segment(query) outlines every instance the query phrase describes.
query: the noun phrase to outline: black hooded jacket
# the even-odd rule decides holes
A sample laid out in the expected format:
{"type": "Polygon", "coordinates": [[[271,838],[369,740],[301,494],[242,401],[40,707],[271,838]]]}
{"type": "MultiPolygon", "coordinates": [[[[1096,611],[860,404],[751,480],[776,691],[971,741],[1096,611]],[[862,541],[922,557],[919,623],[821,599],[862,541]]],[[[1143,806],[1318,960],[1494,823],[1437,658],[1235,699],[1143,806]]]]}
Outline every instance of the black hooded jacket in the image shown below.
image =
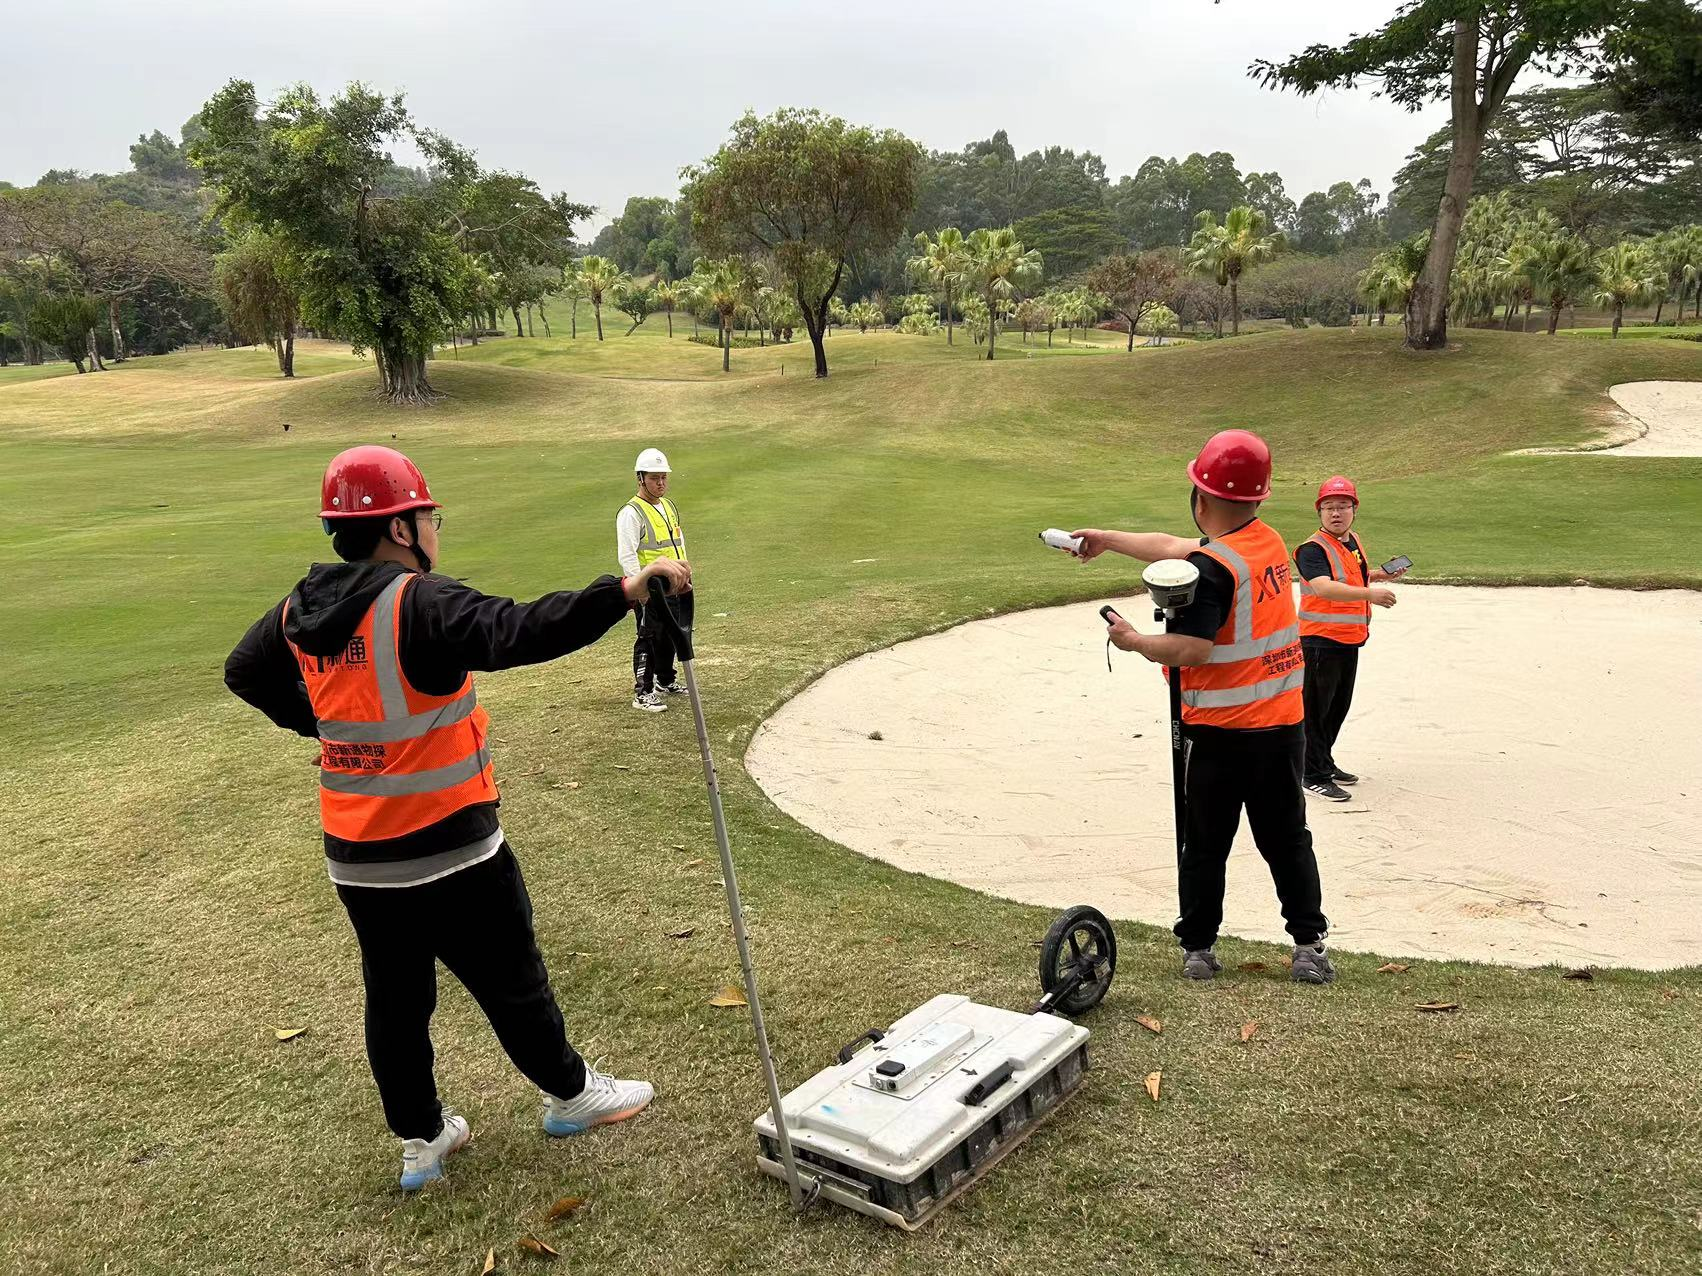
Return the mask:
{"type": "MultiPolygon", "coordinates": [[[[404,591],[398,638],[402,670],[410,685],[433,696],[453,694],[470,671],[495,671],[551,660],[597,641],[631,609],[619,578],[604,575],[583,590],[553,592],[527,604],[484,594],[438,574],[421,575],[404,591]]],[[[316,737],[318,726],[297,661],[285,638],[311,656],[341,653],[378,594],[406,567],[388,562],[314,564],[289,595],[287,622],[283,601],[252,625],[225,662],[225,683],[232,692],[278,725],[305,737],[316,737]]],[[[382,842],[351,843],[325,834],[327,855],[341,861],[386,861],[410,859],[466,845],[490,835],[498,828],[494,802],[466,808],[422,830],[382,842]]]]}

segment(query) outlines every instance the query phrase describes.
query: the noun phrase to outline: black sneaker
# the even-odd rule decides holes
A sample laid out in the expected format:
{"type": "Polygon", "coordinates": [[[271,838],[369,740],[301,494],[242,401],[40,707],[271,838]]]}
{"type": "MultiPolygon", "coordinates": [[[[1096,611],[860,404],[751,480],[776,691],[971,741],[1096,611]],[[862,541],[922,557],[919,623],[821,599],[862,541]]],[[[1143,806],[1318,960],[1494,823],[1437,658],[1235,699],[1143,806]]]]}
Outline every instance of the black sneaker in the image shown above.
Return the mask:
{"type": "Polygon", "coordinates": [[[1352,795],[1340,787],[1332,780],[1305,782],[1304,787],[1307,792],[1330,801],[1343,802],[1350,801],[1352,795]]]}
{"type": "Polygon", "coordinates": [[[1333,771],[1332,779],[1339,785],[1353,785],[1357,783],[1360,777],[1337,768],[1333,771]]]}

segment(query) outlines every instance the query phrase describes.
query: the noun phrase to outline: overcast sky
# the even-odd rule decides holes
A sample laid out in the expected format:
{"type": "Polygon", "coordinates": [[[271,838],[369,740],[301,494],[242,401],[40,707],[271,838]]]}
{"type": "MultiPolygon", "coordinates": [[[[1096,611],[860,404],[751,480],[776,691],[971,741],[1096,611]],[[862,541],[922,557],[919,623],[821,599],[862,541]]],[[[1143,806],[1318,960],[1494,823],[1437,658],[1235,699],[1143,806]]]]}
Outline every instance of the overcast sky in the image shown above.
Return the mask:
{"type": "Polygon", "coordinates": [[[785,2],[781,0],[596,0],[513,0],[487,9],[439,0],[302,0],[239,7],[224,0],[85,0],[73,7],[15,4],[0,26],[0,78],[13,109],[0,136],[0,178],[29,185],[50,167],[122,171],[134,136],[157,127],[171,133],[230,77],[253,80],[263,96],[300,79],[328,92],[353,79],[405,92],[416,118],[473,148],[486,166],[522,170],[545,188],[600,207],[599,225],[631,194],[674,194],[679,168],[712,152],[743,109],[814,105],[857,122],[899,129],[931,149],[955,149],[1004,127],[1019,153],[1053,144],[1100,153],[1113,180],[1152,156],[1228,149],[1244,170],[1279,170],[1293,199],[1338,180],[1368,177],[1384,193],[1408,151],[1447,117],[1435,107],[1415,117],[1360,89],[1307,99],[1260,89],[1244,75],[1247,64],[1374,27],[1395,11],[1398,0],[1026,0],[785,2]]]}

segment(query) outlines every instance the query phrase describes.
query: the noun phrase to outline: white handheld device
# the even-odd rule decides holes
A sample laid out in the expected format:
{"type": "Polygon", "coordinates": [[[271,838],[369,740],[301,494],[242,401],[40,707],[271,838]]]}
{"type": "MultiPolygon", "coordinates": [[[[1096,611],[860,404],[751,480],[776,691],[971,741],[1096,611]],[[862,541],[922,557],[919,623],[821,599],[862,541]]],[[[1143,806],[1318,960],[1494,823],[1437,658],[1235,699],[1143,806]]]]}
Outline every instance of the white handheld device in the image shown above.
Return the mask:
{"type": "Polygon", "coordinates": [[[1072,553],[1079,553],[1082,543],[1082,538],[1073,536],[1066,532],[1055,528],[1051,528],[1039,533],[1040,539],[1050,547],[1072,553]]]}

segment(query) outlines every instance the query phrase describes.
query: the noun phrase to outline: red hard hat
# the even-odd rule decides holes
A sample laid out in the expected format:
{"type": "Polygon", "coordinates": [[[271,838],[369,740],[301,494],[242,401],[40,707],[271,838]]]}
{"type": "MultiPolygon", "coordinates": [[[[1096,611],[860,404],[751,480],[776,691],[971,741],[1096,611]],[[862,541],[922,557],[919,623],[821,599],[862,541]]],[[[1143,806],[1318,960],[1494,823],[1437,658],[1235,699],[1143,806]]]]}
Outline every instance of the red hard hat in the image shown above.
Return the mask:
{"type": "Polygon", "coordinates": [[[1264,500],[1269,496],[1272,465],[1269,448],[1261,438],[1246,430],[1230,429],[1218,433],[1211,437],[1187,468],[1189,478],[1197,488],[1208,494],[1225,500],[1250,503],[1264,500]]]}
{"type": "Polygon", "coordinates": [[[438,507],[421,472],[407,457],[397,450],[377,445],[362,445],[348,449],[334,457],[328,466],[322,484],[322,519],[340,519],[392,515],[415,509],[438,507]]]}
{"type": "Polygon", "coordinates": [[[1351,500],[1356,508],[1359,502],[1355,484],[1345,476],[1335,475],[1324,481],[1320,486],[1315,504],[1315,510],[1320,507],[1324,500],[1339,497],[1344,497],[1351,500]]]}

